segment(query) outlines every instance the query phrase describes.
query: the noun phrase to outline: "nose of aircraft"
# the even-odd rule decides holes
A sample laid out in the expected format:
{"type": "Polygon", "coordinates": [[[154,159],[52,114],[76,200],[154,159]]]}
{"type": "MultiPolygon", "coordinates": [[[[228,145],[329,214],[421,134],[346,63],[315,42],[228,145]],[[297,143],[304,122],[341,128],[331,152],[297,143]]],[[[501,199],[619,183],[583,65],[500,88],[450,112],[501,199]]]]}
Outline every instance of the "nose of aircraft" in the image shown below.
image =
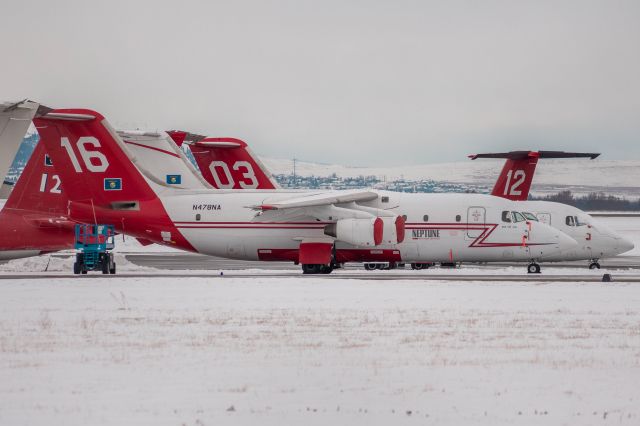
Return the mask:
{"type": "Polygon", "coordinates": [[[623,237],[620,237],[618,246],[620,251],[619,250],[619,254],[627,252],[631,250],[635,247],[634,243],[628,239],[623,237]]]}

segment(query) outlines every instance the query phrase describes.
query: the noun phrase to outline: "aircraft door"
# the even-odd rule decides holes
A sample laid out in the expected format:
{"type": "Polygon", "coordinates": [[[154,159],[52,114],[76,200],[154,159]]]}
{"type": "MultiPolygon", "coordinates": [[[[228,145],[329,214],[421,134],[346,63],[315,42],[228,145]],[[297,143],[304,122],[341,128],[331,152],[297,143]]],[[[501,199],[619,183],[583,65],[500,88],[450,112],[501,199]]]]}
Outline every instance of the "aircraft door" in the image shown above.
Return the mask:
{"type": "Polygon", "coordinates": [[[476,206],[472,207],[469,207],[467,213],[467,238],[474,239],[478,237],[484,232],[485,228],[484,228],[486,216],[486,209],[483,207],[476,206]]]}

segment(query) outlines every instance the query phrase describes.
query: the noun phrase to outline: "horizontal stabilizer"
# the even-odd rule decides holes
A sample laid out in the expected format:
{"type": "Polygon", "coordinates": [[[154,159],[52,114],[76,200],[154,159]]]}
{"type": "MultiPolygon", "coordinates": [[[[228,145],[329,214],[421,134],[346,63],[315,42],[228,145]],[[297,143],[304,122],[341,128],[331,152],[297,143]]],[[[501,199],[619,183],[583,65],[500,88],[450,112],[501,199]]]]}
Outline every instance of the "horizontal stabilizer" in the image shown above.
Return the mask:
{"type": "Polygon", "coordinates": [[[480,158],[508,159],[515,160],[522,160],[530,158],[547,159],[574,158],[585,158],[594,159],[598,157],[601,153],[583,153],[559,151],[510,151],[512,152],[496,153],[486,153],[469,155],[470,160],[474,160],[480,158]]]}

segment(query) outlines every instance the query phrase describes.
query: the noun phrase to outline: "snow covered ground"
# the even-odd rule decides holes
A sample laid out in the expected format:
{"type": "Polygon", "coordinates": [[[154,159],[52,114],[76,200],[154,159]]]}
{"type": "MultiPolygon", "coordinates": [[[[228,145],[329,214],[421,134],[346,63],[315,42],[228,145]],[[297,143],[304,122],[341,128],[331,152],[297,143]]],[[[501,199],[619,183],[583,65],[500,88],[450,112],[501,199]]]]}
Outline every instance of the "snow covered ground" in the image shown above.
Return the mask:
{"type": "Polygon", "coordinates": [[[306,424],[453,424],[639,424],[640,412],[640,286],[631,284],[513,283],[372,282],[348,280],[254,278],[250,279],[149,278],[70,280],[24,280],[0,284],[0,424],[135,425],[306,424]]]}

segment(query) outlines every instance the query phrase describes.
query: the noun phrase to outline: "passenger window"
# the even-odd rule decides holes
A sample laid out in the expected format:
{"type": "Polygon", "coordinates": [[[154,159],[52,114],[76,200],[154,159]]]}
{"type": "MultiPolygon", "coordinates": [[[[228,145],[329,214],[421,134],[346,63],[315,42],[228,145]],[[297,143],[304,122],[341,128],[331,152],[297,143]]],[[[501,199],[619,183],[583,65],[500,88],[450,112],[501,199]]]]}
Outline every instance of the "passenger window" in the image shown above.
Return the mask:
{"type": "Polygon", "coordinates": [[[381,202],[383,203],[387,203],[389,202],[389,198],[388,196],[385,196],[381,197],[381,202]]]}
{"type": "Polygon", "coordinates": [[[566,225],[569,226],[575,226],[574,216],[567,216],[566,219],[566,225]]]}
{"type": "Polygon", "coordinates": [[[424,215],[423,217],[423,221],[426,222],[430,221],[429,220],[429,216],[428,215],[424,215]]]}
{"type": "Polygon", "coordinates": [[[196,214],[195,219],[197,220],[195,221],[200,221],[201,219],[201,214],[196,214]]]}
{"type": "Polygon", "coordinates": [[[513,218],[514,222],[518,222],[525,221],[525,219],[523,215],[521,213],[517,212],[512,212],[513,216],[513,218]]]}
{"type": "Polygon", "coordinates": [[[512,221],[511,219],[511,215],[510,211],[503,211],[502,214],[502,221],[504,222],[511,223],[512,221]]]}
{"type": "Polygon", "coordinates": [[[460,215],[456,215],[456,219],[455,217],[456,222],[460,222],[461,221],[461,217],[460,215]]]}

